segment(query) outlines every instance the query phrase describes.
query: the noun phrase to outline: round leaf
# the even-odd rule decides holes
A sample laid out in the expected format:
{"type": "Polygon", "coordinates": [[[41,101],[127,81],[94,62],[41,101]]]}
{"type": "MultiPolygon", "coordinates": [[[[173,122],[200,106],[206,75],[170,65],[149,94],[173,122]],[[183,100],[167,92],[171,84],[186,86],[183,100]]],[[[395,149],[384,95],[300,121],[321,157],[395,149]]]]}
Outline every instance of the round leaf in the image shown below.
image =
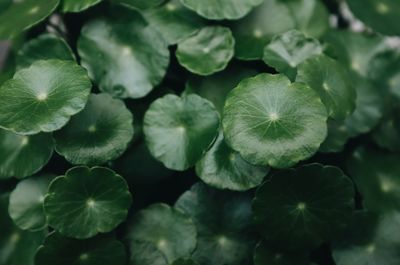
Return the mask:
{"type": "Polygon", "coordinates": [[[193,10],[203,17],[210,19],[217,20],[228,19],[232,20],[239,19],[246,15],[248,13],[255,7],[261,4],[264,0],[204,0],[200,1],[196,0],[181,0],[182,3],[188,8],[193,10]]]}
{"type": "Polygon", "coordinates": [[[263,59],[265,63],[273,67],[281,73],[283,73],[292,80],[295,79],[297,72],[297,66],[314,55],[322,54],[322,48],[318,41],[312,38],[308,38],[302,33],[294,29],[283,34],[275,36],[269,44],[265,47],[263,59]]]}
{"type": "Polygon", "coordinates": [[[70,122],[59,131],[54,134],[57,152],[64,156],[71,164],[89,164],[91,165],[102,164],[107,161],[117,159],[126,149],[133,136],[133,118],[131,113],[125,106],[123,101],[113,98],[107,94],[92,94],[84,110],[72,118],[70,122]]]}
{"type": "Polygon", "coordinates": [[[63,39],[56,36],[52,34],[43,34],[36,38],[31,40],[25,44],[18,52],[16,57],[16,61],[18,68],[24,68],[29,66],[36,61],[41,60],[56,59],[65,60],[69,60],[74,61],[75,57],[71,49],[68,45],[63,39]]]}
{"type": "Polygon", "coordinates": [[[0,265],[34,265],[34,257],[37,249],[40,245],[45,237],[45,231],[34,232],[24,231],[19,229],[8,216],[8,205],[9,197],[7,194],[0,196],[0,225],[1,229],[0,244],[0,265]]]}
{"type": "Polygon", "coordinates": [[[264,241],[261,241],[257,246],[254,252],[254,264],[257,265],[295,265],[293,264],[300,265],[309,265],[310,263],[308,258],[306,255],[302,255],[278,251],[275,250],[269,245],[264,241]]]}
{"type": "Polygon", "coordinates": [[[258,189],[253,204],[253,210],[255,221],[266,240],[277,247],[290,250],[313,249],[326,240],[330,240],[337,232],[346,226],[353,211],[355,194],[352,182],[340,169],[332,166],[323,166],[319,164],[310,164],[298,168],[279,172],[273,176],[258,189]]]}
{"type": "Polygon", "coordinates": [[[222,189],[227,189],[241,191],[250,189],[259,186],[269,171],[269,167],[254,166],[244,160],[237,152],[232,150],[224,141],[222,131],[216,141],[211,148],[196,165],[196,173],[204,182],[211,186],[222,189]]]}
{"type": "Polygon", "coordinates": [[[283,75],[260,74],[255,77],[243,80],[228,96],[225,104],[223,122],[224,133],[227,143],[235,150],[239,152],[244,159],[253,164],[260,165],[267,165],[280,168],[290,167],[300,161],[308,158],[314,154],[326,137],[327,129],[326,121],[327,115],[325,108],[318,96],[311,88],[302,84],[292,83],[283,75]]]}
{"type": "Polygon", "coordinates": [[[256,75],[257,71],[247,68],[241,66],[237,64],[232,64],[234,65],[230,65],[223,71],[207,77],[191,76],[186,84],[185,93],[194,93],[199,95],[207,99],[212,102],[221,115],[223,110],[223,109],[226,98],[228,94],[232,89],[238,85],[240,81],[246,78],[256,75]]]}
{"type": "Polygon", "coordinates": [[[170,0],[161,6],[150,9],[145,11],[144,15],[147,21],[162,34],[165,39],[168,43],[170,45],[176,44],[181,41],[198,31],[198,30],[204,26],[205,22],[202,18],[182,5],[179,0],[170,0]]]}
{"type": "Polygon", "coordinates": [[[298,82],[302,82],[308,85],[319,94],[328,111],[329,116],[337,120],[343,120],[353,112],[355,107],[356,93],[354,88],[351,84],[348,74],[342,66],[334,60],[324,55],[318,55],[320,56],[315,56],[307,60],[298,67],[298,74],[296,80],[298,82]]]}
{"type": "Polygon", "coordinates": [[[104,264],[125,265],[127,259],[124,245],[118,241],[108,236],[98,236],[91,239],[81,240],[66,238],[55,232],[47,236],[47,237],[43,245],[39,248],[35,257],[35,265],[54,265],[56,261],[58,265],[97,265],[104,264]]]}
{"type": "Polygon", "coordinates": [[[131,247],[130,252],[130,264],[135,265],[133,264],[150,265],[167,265],[169,264],[166,259],[162,251],[158,249],[156,245],[150,242],[146,241],[147,242],[141,241],[135,241],[135,240],[131,242],[132,249],[131,247]]]}
{"type": "Polygon", "coordinates": [[[26,177],[32,175],[40,170],[50,159],[53,153],[53,149],[54,145],[53,140],[50,134],[40,134],[29,136],[21,136],[5,130],[0,130],[0,179],[8,178],[14,176],[18,178],[26,177]]]}
{"type": "Polygon", "coordinates": [[[15,224],[22,229],[25,230],[37,231],[46,228],[47,223],[43,208],[44,197],[47,193],[49,184],[53,177],[49,175],[38,176],[27,179],[20,182],[13,191],[10,196],[9,209],[9,214],[15,224]]]}
{"type": "Polygon", "coordinates": [[[217,26],[211,26],[204,28],[195,35],[186,39],[178,44],[178,47],[176,53],[177,58],[180,64],[193,73],[201,75],[209,75],[222,70],[225,69],[234,54],[234,49],[235,41],[230,30],[228,28],[217,26]]]}
{"type": "Polygon", "coordinates": [[[116,97],[123,97],[140,98],[145,96],[157,85],[162,81],[169,63],[169,53],[167,44],[159,33],[151,26],[147,24],[138,12],[126,9],[119,8],[111,10],[107,17],[99,18],[88,22],[83,28],[78,43],[78,51],[82,61],[82,65],[87,69],[90,76],[103,92],[107,92],[116,97]]]}
{"type": "Polygon", "coordinates": [[[343,122],[340,122],[330,119],[328,121],[328,134],[325,140],[321,145],[319,151],[322,152],[328,153],[335,152],[341,152],[344,148],[345,145],[349,139],[349,134],[348,130],[346,126],[343,122]]]}
{"type": "Polygon", "coordinates": [[[256,8],[249,15],[237,22],[233,23],[232,27],[232,31],[236,41],[235,50],[235,56],[240,59],[247,60],[251,60],[262,59],[263,55],[263,50],[266,45],[271,40],[274,35],[285,32],[296,27],[296,23],[287,5],[279,0],[268,0],[264,1],[262,5],[256,8]]]}
{"type": "Polygon", "coordinates": [[[50,184],[49,191],[44,200],[44,208],[49,225],[62,234],[66,236],[81,239],[91,237],[99,233],[103,233],[111,231],[117,227],[126,218],[131,202],[131,197],[125,180],[110,169],[99,167],[94,167],[90,169],[86,167],[76,167],[67,171],[65,175],[57,178],[50,184]]]}
{"type": "Polygon", "coordinates": [[[151,153],[156,159],[160,161],[168,168],[178,170],[184,170],[194,165],[201,157],[211,144],[217,135],[219,124],[219,116],[217,112],[210,102],[198,96],[193,94],[181,97],[170,94],[158,99],[152,103],[145,115],[143,128],[147,145],[151,153]]]}
{"type": "Polygon", "coordinates": [[[26,0],[22,1],[16,1],[11,4],[4,12],[0,13],[0,39],[10,39],[39,23],[49,16],[55,10],[59,3],[59,0],[26,0]]]}
{"type": "Polygon", "coordinates": [[[392,154],[365,148],[357,148],[353,154],[347,165],[350,174],[353,178],[357,185],[357,187],[363,198],[364,207],[369,210],[380,212],[393,209],[400,209],[400,179],[398,173],[400,170],[400,166],[399,162],[400,156],[396,154],[392,154]]]}
{"type": "Polygon", "coordinates": [[[63,3],[62,8],[63,12],[80,12],[85,10],[101,2],[103,0],[63,0],[63,3]]]}
{"type": "Polygon", "coordinates": [[[41,132],[51,132],[59,129],[67,123],[71,116],[77,113],[83,109],[85,105],[90,92],[91,84],[85,70],[71,61],[49,60],[34,62],[30,67],[19,70],[12,79],[3,84],[0,88],[0,126],[20,134],[35,134],[41,132]]]}
{"type": "Polygon", "coordinates": [[[346,0],[351,10],[355,15],[358,18],[378,32],[389,35],[400,35],[400,30],[398,26],[400,23],[400,19],[399,15],[400,11],[400,2],[396,0],[378,0],[380,1],[372,0],[346,0]]]}
{"type": "Polygon", "coordinates": [[[364,265],[382,265],[396,265],[400,263],[400,241],[398,235],[398,229],[400,225],[400,214],[397,212],[390,213],[380,216],[367,212],[359,212],[353,217],[355,218],[341,238],[337,240],[333,246],[333,257],[337,265],[347,265],[351,264],[364,265]]]}
{"type": "MultiPolygon", "coordinates": [[[[131,248],[134,249],[137,241],[150,243],[154,245],[156,252],[161,252],[169,263],[181,257],[190,256],[196,246],[196,228],[191,219],[181,211],[173,208],[165,204],[154,204],[145,209],[138,212],[135,216],[131,223],[127,237],[131,244],[131,248]]],[[[149,259],[149,265],[153,264],[149,259]]]]}
{"type": "Polygon", "coordinates": [[[198,231],[198,243],[196,249],[192,255],[192,259],[200,264],[205,265],[225,264],[234,265],[250,264],[251,260],[252,252],[255,242],[254,236],[251,231],[252,216],[251,209],[251,196],[246,193],[237,193],[212,189],[202,183],[198,183],[180,197],[176,203],[175,207],[182,210],[192,217],[198,231]]]}

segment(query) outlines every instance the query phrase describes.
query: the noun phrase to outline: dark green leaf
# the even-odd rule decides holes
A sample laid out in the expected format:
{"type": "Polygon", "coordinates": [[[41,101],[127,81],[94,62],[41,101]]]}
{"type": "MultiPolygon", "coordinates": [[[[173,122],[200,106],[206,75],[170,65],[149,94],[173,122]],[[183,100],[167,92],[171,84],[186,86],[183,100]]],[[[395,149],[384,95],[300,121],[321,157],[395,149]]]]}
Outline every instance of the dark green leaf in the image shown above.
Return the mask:
{"type": "Polygon", "coordinates": [[[85,10],[101,2],[103,0],[63,0],[63,3],[62,8],[63,12],[80,12],[85,10]]]}
{"type": "Polygon", "coordinates": [[[296,253],[297,254],[285,252],[275,250],[272,246],[268,245],[265,241],[261,241],[257,246],[254,253],[254,264],[257,265],[309,265],[310,263],[307,255],[303,254],[303,255],[296,253]]]}
{"type": "Polygon", "coordinates": [[[115,3],[120,4],[124,6],[140,10],[143,10],[158,6],[159,5],[166,0],[111,0],[112,3],[115,3]]]}

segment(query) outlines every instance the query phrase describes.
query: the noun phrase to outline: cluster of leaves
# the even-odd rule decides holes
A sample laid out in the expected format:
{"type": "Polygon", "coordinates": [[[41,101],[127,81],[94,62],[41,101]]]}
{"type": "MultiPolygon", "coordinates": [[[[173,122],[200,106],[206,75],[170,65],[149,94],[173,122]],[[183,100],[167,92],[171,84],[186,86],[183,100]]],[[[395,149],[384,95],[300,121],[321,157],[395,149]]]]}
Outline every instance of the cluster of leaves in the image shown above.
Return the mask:
{"type": "Polygon", "coordinates": [[[400,35],[400,2],[396,0],[348,0],[347,5],[355,16],[365,24],[364,32],[352,32],[338,9],[346,5],[345,1],[294,0],[41,0],[0,0],[0,39],[8,39],[12,44],[0,76],[0,265],[103,264],[130,265],[292,265],[328,264],[347,265],[396,265],[400,264],[400,61],[400,50],[389,45],[388,36],[400,35]]]}

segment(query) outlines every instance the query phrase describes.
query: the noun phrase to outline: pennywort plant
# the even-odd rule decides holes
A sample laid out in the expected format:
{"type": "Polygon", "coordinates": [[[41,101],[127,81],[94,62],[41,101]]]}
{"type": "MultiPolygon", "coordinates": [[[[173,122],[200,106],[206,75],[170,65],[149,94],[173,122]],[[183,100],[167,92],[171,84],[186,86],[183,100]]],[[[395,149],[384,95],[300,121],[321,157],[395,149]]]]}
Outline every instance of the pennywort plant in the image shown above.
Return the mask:
{"type": "Polygon", "coordinates": [[[400,27],[400,2],[395,0],[5,0],[0,0],[0,265],[372,265],[400,265],[400,27]]]}

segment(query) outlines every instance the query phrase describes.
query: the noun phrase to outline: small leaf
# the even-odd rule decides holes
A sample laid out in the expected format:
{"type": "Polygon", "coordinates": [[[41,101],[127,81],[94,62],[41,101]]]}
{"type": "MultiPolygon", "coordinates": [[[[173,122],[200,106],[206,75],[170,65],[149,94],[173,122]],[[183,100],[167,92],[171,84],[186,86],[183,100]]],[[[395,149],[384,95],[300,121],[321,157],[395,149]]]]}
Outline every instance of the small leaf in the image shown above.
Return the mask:
{"type": "Polygon", "coordinates": [[[300,265],[309,265],[310,263],[308,257],[304,254],[284,252],[275,250],[272,246],[268,245],[265,241],[261,241],[257,246],[254,253],[254,264],[257,265],[295,265],[293,264],[300,265]]]}
{"type": "Polygon", "coordinates": [[[48,187],[51,181],[54,177],[50,175],[40,175],[42,176],[37,176],[23,180],[19,183],[10,195],[9,210],[9,214],[11,218],[17,226],[24,230],[36,231],[45,229],[47,225],[46,217],[43,208],[43,204],[44,198],[48,190],[48,187]]]}
{"type": "Polygon", "coordinates": [[[168,45],[156,29],[148,25],[141,15],[137,12],[132,10],[121,8],[115,8],[110,10],[108,15],[89,21],[83,28],[78,43],[78,52],[82,60],[82,64],[88,71],[90,77],[99,87],[101,91],[109,93],[115,97],[128,98],[140,98],[145,96],[157,85],[162,81],[169,63],[169,56],[168,45]]]}
{"type": "Polygon", "coordinates": [[[59,0],[25,0],[23,1],[13,2],[4,12],[0,13],[0,39],[9,39],[13,38],[17,35],[39,23],[48,17],[57,7],[59,3],[59,0]]]}
{"type": "Polygon", "coordinates": [[[83,240],[72,239],[64,237],[54,231],[53,233],[47,236],[43,245],[39,248],[35,257],[35,265],[54,265],[55,260],[58,265],[98,265],[102,264],[125,265],[127,259],[124,245],[110,236],[105,235],[97,236],[91,239],[83,240]]]}
{"type": "Polygon", "coordinates": [[[0,225],[1,229],[0,244],[0,265],[34,265],[34,257],[37,249],[42,242],[45,236],[45,231],[34,232],[24,231],[18,228],[13,222],[8,215],[8,205],[9,197],[7,193],[0,196],[0,225]]]}
{"type": "Polygon", "coordinates": [[[400,166],[399,162],[400,156],[396,154],[385,153],[381,151],[361,147],[355,150],[351,157],[348,161],[347,166],[349,173],[353,178],[363,198],[363,204],[366,209],[371,211],[382,212],[395,209],[400,210],[400,181],[398,173],[400,170],[400,166]]]}
{"type": "Polygon", "coordinates": [[[378,1],[374,0],[346,0],[351,10],[355,15],[359,19],[376,31],[388,35],[400,35],[400,30],[398,26],[396,26],[400,24],[400,18],[398,14],[400,13],[400,2],[397,0],[382,0],[378,1]]]}
{"type": "Polygon", "coordinates": [[[110,169],[99,167],[94,167],[90,169],[86,167],[74,167],[66,172],[66,174],[57,178],[50,184],[49,191],[44,200],[44,208],[49,225],[64,236],[82,239],[89,238],[99,233],[104,233],[109,232],[116,228],[126,218],[131,202],[131,197],[125,180],[110,169]]]}
{"type": "Polygon", "coordinates": [[[70,61],[50,60],[34,62],[29,68],[20,69],[12,79],[3,84],[0,88],[0,127],[5,128],[14,132],[25,135],[36,134],[40,132],[51,132],[59,129],[65,125],[69,120],[71,116],[76,114],[84,108],[90,92],[91,84],[85,70],[74,62],[70,61]]]}
{"type": "MultiPolygon", "coordinates": [[[[173,208],[165,204],[153,204],[147,208],[138,212],[130,223],[130,227],[127,235],[127,239],[131,243],[130,248],[135,250],[136,242],[146,242],[153,244],[155,253],[160,252],[165,256],[166,260],[170,263],[181,257],[190,256],[196,246],[196,228],[191,219],[181,211],[173,208]]],[[[136,257],[131,255],[131,260],[132,264],[135,264],[136,257]]],[[[150,263],[141,263],[141,265],[146,265],[155,264],[150,260],[146,261],[150,263]]],[[[159,259],[159,255],[155,255],[157,261],[159,259]]],[[[136,255],[141,253],[135,252],[136,255]]],[[[149,254],[153,255],[151,251],[149,254]]]]}
{"type": "Polygon", "coordinates": [[[123,101],[113,98],[107,94],[92,94],[89,99],[85,109],[71,119],[69,123],[59,131],[55,132],[54,136],[56,141],[56,151],[67,159],[71,164],[87,164],[91,165],[102,164],[109,160],[113,160],[120,156],[126,149],[133,136],[133,118],[131,113],[125,106],[123,101]]]}
{"type": "Polygon", "coordinates": [[[153,102],[146,113],[144,119],[144,126],[143,128],[147,145],[151,153],[156,159],[160,161],[168,168],[176,170],[184,170],[194,165],[202,156],[216,138],[219,125],[219,117],[218,113],[210,102],[198,96],[193,94],[181,97],[169,94],[153,102]]]}
{"type": "Polygon", "coordinates": [[[364,265],[372,264],[381,265],[396,265],[400,263],[400,241],[398,235],[398,229],[400,226],[400,214],[397,212],[388,213],[380,216],[369,212],[364,212],[360,211],[355,214],[353,221],[340,239],[336,240],[333,245],[332,255],[337,265],[347,265],[351,264],[364,265]]]}
{"type": "Polygon", "coordinates": [[[253,201],[253,210],[255,221],[265,239],[273,245],[282,249],[299,251],[315,248],[325,241],[333,238],[337,232],[344,228],[348,223],[354,207],[354,200],[355,192],[351,181],[339,168],[331,166],[325,166],[318,164],[310,164],[298,168],[279,172],[274,175],[259,188],[253,201]]]}
{"type": "Polygon", "coordinates": [[[250,264],[251,260],[252,251],[255,244],[255,237],[251,231],[252,218],[251,207],[251,196],[247,193],[239,193],[216,190],[209,187],[201,183],[193,185],[190,190],[185,192],[176,202],[175,207],[182,210],[186,213],[191,216],[198,230],[198,240],[197,247],[192,256],[192,259],[200,264],[205,265],[226,264],[235,265],[250,264]]]}
{"type": "Polygon", "coordinates": [[[230,19],[231,20],[240,19],[248,13],[255,7],[261,4],[264,0],[204,0],[200,1],[196,0],[181,0],[182,3],[188,8],[195,11],[200,15],[206,18],[216,20],[230,19]]]}
{"type": "Polygon", "coordinates": [[[273,67],[281,73],[285,74],[289,79],[294,80],[297,73],[297,66],[314,55],[322,54],[322,48],[318,41],[312,38],[308,38],[302,33],[296,30],[292,30],[280,35],[275,36],[269,44],[265,47],[263,60],[267,64],[273,67]]]}
{"type": "Polygon", "coordinates": [[[353,112],[355,107],[356,93],[354,88],[352,85],[347,72],[338,62],[324,55],[318,55],[307,60],[299,66],[296,81],[298,82],[302,82],[308,85],[319,94],[328,111],[330,117],[337,120],[343,120],[353,112]]]}
{"type": "Polygon", "coordinates": [[[300,161],[308,158],[314,154],[326,137],[327,129],[326,121],[327,115],[325,108],[315,91],[305,85],[297,83],[292,83],[283,75],[260,74],[254,77],[243,80],[229,95],[226,101],[224,110],[223,125],[225,140],[232,149],[238,151],[245,160],[256,165],[267,165],[279,168],[290,167],[300,161]]]}
{"type": "Polygon", "coordinates": [[[29,136],[21,136],[5,130],[0,130],[0,179],[4,179],[12,177],[23,178],[31,175],[39,171],[43,166],[47,164],[53,153],[54,143],[50,134],[40,134],[29,136]]]}
{"type": "Polygon", "coordinates": [[[211,148],[196,165],[196,173],[204,182],[213,187],[223,189],[227,189],[241,191],[250,189],[259,186],[269,171],[269,167],[254,166],[244,160],[237,152],[232,150],[224,141],[222,132],[221,132],[211,148]]]}
{"type": "Polygon", "coordinates": [[[63,0],[62,7],[63,12],[80,12],[85,10],[101,2],[103,0],[63,0]]]}
{"type": "Polygon", "coordinates": [[[226,68],[229,62],[232,58],[234,54],[234,49],[235,41],[230,30],[228,28],[217,26],[209,26],[211,27],[206,27],[201,30],[195,35],[186,39],[178,44],[178,47],[176,53],[177,58],[180,64],[185,67],[189,71],[199,75],[209,75],[221,71],[226,68]]]}
{"type": "Polygon", "coordinates": [[[173,45],[187,38],[198,31],[205,25],[205,21],[200,17],[196,14],[182,5],[179,0],[171,0],[164,3],[163,5],[149,9],[143,12],[146,19],[149,23],[161,33],[169,45],[173,45]]]}
{"type": "Polygon", "coordinates": [[[17,68],[23,68],[28,67],[36,61],[54,59],[75,61],[75,57],[71,49],[68,45],[63,39],[56,36],[52,34],[43,34],[38,37],[27,42],[24,45],[18,52],[16,58],[17,68]]]}

